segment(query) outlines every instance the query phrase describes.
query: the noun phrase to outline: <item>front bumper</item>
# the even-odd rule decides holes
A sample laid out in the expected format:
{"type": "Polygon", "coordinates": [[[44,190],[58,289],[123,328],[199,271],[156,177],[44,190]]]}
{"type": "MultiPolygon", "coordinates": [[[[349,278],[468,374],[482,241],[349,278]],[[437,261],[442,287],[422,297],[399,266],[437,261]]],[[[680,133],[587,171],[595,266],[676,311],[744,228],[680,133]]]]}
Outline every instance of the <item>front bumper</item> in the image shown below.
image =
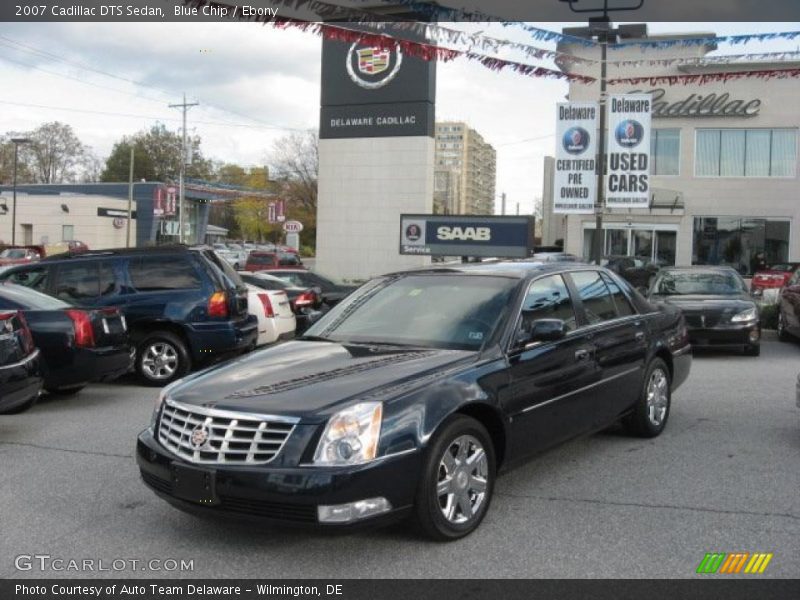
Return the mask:
{"type": "Polygon", "coordinates": [[[143,482],[158,495],[179,509],[196,514],[217,516],[254,522],[267,522],[341,529],[388,522],[406,515],[413,504],[422,464],[421,452],[417,451],[386,457],[364,465],[333,468],[303,467],[277,467],[269,465],[198,465],[182,460],[163,448],[148,428],[138,436],[136,456],[143,482]],[[317,506],[344,504],[375,497],[385,497],[391,504],[391,511],[358,521],[343,523],[319,523],[317,506]],[[205,498],[195,499],[175,496],[174,465],[202,472],[211,488],[205,498]]]}
{"type": "Polygon", "coordinates": [[[706,328],[687,328],[692,348],[741,348],[745,346],[757,345],[761,339],[760,325],[756,322],[740,324],[732,324],[724,327],[706,328]]]}

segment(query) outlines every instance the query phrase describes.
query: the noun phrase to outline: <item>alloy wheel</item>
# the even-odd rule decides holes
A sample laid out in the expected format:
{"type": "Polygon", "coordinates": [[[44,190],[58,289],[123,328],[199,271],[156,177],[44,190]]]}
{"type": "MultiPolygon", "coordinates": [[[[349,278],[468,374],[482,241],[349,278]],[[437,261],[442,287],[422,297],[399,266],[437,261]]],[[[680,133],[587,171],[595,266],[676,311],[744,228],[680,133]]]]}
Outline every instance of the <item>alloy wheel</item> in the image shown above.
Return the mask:
{"type": "Polygon", "coordinates": [[[147,377],[156,380],[162,380],[169,379],[176,371],[178,367],[179,359],[177,351],[171,344],[160,341],[151,344],[145,349],[142,359],[142,370],[147,377]]]}
{"type": "Polygon", "coordinates": [[[669,389],[668,378],[662,369],[657,368],[652,371],[647,386],[647,412],[650,423],[655,427],[659,427],[663,422],[667,412],[669,401],[669,389]]]}
{"type": "Polygon", "coordinates": [[[489,467],[486,452],[479,440],[470,435],[463,435],[454,439],[447,447],[439,463],[436,493],[439,507],[446,520],[454,524],[464,524],[478,516],[485,502],[488,485],[489,467]]]}

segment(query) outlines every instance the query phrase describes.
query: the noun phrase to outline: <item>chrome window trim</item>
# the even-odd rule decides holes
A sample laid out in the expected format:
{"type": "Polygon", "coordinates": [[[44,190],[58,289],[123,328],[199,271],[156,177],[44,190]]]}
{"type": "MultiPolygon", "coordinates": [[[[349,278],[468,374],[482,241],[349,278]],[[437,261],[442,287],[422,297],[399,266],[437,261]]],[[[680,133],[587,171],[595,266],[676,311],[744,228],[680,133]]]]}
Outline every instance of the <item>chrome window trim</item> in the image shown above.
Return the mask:
{"type": "Polygon", "coordinates": [[[609,382],[643,369],[643,367],[637,366],[622,372],[580,388],[555,397],[541,403],[526,408],[516,414],[523,414],[537,409],[568,397],[578,393],[580,393],[598,386],[599,385],[609,382]]]}
{"type": "Polygon", "coordinates": [[[265,413],[253,413],[238,411],[234,411],[212,408],[196,405],[192,405],[178,402],[168,397],[164,402],[175,408],[189,412],[199,413],[205,416],[224,418],[230,419],[267,420],[293,424],[298,424],[301,418],[267,414],[265,413]]]}

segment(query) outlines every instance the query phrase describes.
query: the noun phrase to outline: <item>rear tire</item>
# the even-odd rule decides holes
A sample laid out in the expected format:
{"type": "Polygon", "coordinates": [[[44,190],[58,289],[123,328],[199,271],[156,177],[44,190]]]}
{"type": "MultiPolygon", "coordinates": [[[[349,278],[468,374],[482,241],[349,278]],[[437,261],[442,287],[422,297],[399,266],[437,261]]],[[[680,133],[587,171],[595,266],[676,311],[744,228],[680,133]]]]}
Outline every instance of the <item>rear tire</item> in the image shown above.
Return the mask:
{"type": "Polygon", "coordinates": [[[790,336],[786,330],[786,329],[782,314],[779,307],[778,313],[777,334],[779,341],[784,342],[790,342],[790,336]]]}
{"type": "Polygon", "coordinates": [[[639,398],[634,408],[634,412],[623,419],[623,424],[626,430],[631,434],[639,437],[650,438],[658,436],[664,429],[668,420],[671,403],[671,384],[669,370],[665,362],[659,358],[655,358],[649,365],[646,371],[639,398]]]}
{"type": "Polygon", "coordinates": [[[760,356],[760,343],[755,345],[749,345],[744,348],[744,355],[751,356],[755,357],[760,356]]]}
{"type": "Polygon", "coordinates": [[[159,387],[167,384],[187,374],[191,368],[191,359],[185,343],[176,335],[167,331],[157,331],[148,334],[137,346],[135,368],[141,382],[149,386],[159,387]]]}
{"type": "Polygon", "coordinates": [[[436,541],[452,541],[468,535],[478,527],[488,510],[492,495],[496,473],[495,452],[491,438],[483,425],[475,419],[462,415],[454,415],[446,421],[432,439],[426,451],[414,509],[414,522],[424,535],[436,541]]]}

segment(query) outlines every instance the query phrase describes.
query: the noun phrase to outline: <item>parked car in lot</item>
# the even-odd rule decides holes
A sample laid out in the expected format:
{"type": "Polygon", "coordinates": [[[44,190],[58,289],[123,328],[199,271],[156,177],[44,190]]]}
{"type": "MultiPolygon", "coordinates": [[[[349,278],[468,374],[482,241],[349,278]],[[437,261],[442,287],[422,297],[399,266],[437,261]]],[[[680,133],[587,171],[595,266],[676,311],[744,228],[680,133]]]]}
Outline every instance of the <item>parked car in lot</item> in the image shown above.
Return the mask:
{"type": "Polygon", "coordinates": [[[243,268],[247,261],[248,251],[244,250],[215,250],[216,254],[224,260],[236,271],[237,271],[243,268]]]}
{"type": "Polygon", "coordinates": [[[41,369],[44,380],[44,387],[48,392],[66,394],[78,392],[90,382],[114,380],[132,369],[133,359],[125,319],[119,309],[111,307],[87,310],[78,308],[64,301],[22,286],[4,282],[0,287],[0,310],[18,310],[23,313],[31,331],[34,343],[41,353],[41,369]]]}
{"type": "Polygon", "coordinates": [[[39,260],[42,256],[43,252],[41,248],[33,246],[16,246],[12,247],[8,247],[0,251],[0,266],[7,266],[12,265],[25,264],[39,260]]]}
{"type": "Polygon", "coordinates": [[[785,286],[791,278],[794,272],[800,268],[800,263],[783,263],[773,265],[768,269],[755,272],[752,278],[750,288],[751,294],[756,298],[766,299],[765,296],[770,295],[766,290],[771,290],[774,295],[773,299],[776,300],[779,294],[779,290],[785,286]]]}
{"type": "Polygon", "coordinates": [[[653,303],[667,303],[680,308],[685,317],[692,346],[699,348],[733,348],[742,350],[747,355],[756,356],[760,355],[760,315],[758,306],[748,294],[747,287],[739,273],[731,267],[702,266],[698,267],[670,267],[661,270],[650,288],[648,298],[653,303]]]}
{"type": "Polygon", "coordinates": [[[647,261],[637,257],[618,255],[605,256],[601,261],[602,265],[616,273],[625,279],[636,288],[646,293],[654,280],[656,275],[661,267],[658,263],[647,261]]]}
{"type": "Polygon", "coordinates": [[[250,314],[256,316],[258,320],[258,330],[257,345],[271,344],[277,341],[290,339],[294,337],[296,328],[296,320],[286,293],[281,291],[266,291],[251,285],[247,285],[248,293],[248,310],[250,314]]]}
{"type": "Polygon", "coordinates": [[[299,287],[314,288],[319,289],[322,302],[329,306],[334,306],[359,286],[338,284],[331,279],[316,272],[299,269],[286,269],[269,269],[258,272],[271,275],[299,287]]]}
{"type": "Polygon", "coordinates": [[[274,291],[283,291],[287,296],[296,320],[296,333],[303,333],[312,322],[320,316],[320,311],[323,307],[321,292],[318,288],[299,287],[265,272],[240,272],[239,275],[246,284],[254,286],[263,290],[274,291]]]}
{"type": "Polygon", "coordinates": [[[621,419],[630,433],[650,438],[661,434],[668,420],[672,393],[688,376],[692,356],[681,311],[669,305],[652,306],[625,281],[603,268],[580,265],[508,262],[455,266],[391,274],[371,280],[334,307],[298,339],[188,377],[163,390],[150,426],[138,436],[137,459],[145,485],[176,507],[194,513],[335,527],[381,522],[410,515],[426,534],[437,540],[457,539],[474,531],[488,510],[498,471],[575,436],[600,430],[621,419]]]}
{"type": "Polygon", "coordinates": [[[257,340],[257,319],[248,314],[247,289],[237,274],[208,247],[188,248],[181,246],[165,246],[155,248],[106,250],[65,257],[46,258],[35,264],[13,268],[0,274],[0,279],[24,285],[79,306],[91,308],[118,307],[126,318],[136,355],[135,368],[142,382],[149,385],[163,385],[188,373],[192,368],[207,364],[215,359],[251,349],[257,340]]]}
{"type": "Polygon", "coordinates": [[[21,412],[33,406],[39,396],[43,383],[40,367],[40,350],[36,348],[30,331],[23,315],[20,311],[0,309],[0,414],[9,414],[21,412]]]}
{"type": "Polygon", "coordinates": [[[788,341],[792,338],[796,339],[800,338],[800,267],[793,272],[793,273],[780,292],[778,303],[778,317],[777,330],[778,336],[781,341],[788,341]]]}
{"type": "Polygon", "coordinates": [[[257,271],[269,269],[305,269],[300,258],[297,254],[288,252],[266,252],[255,250],[249,253],[247,260],[244,266],[244,270],[249,271],[257,271]]]}

